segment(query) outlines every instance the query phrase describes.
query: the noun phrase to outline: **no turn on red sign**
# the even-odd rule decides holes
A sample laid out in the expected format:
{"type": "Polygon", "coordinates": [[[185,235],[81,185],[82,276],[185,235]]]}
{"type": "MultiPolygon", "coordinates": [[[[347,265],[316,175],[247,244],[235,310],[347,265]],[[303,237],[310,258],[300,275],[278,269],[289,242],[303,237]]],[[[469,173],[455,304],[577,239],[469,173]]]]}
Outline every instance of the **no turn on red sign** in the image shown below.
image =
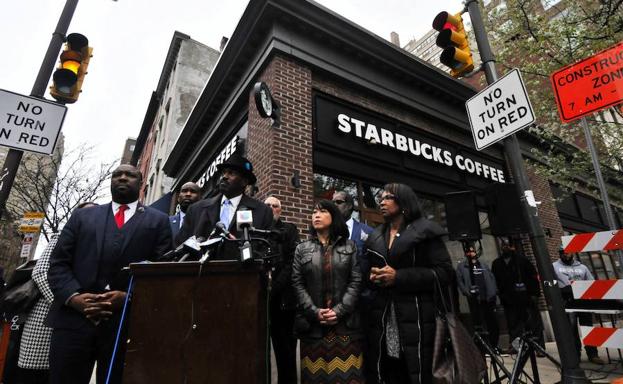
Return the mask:
{"type": "Polygon", "coordinates": [[[555,95],[560,117],[563,122],[569,122],[578,118],[623,102],[623,42],[608,49],[575,63],[560,69],[551,75],[551,80],[555,95]]]}
{"type": "Polygon", "coordinates": [[[23,95],[0,89],[0,146],[5,146],[20,150],[28,151],[45,154],[52,154],[59,136],[67,109],[65,106],[38,98],[23,95]]]}
{"type": "Polygon", "coordinates": [[[535,117],[519,69],[513,69],[503,77],[480,92],[465,103],[477,151],[481,150],[514,133],[534,123],[535,117]]]}

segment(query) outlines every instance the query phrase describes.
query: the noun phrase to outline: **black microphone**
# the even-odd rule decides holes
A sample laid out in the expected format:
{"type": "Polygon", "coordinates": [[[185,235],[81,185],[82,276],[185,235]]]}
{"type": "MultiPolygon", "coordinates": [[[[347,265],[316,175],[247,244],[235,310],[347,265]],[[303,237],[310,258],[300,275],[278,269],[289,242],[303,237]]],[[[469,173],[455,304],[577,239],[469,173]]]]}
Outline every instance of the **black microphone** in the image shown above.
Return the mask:
{"type": "Polygon", "coordinates": [[[213,232],[217,230],[218,229],[221,233],[227,237],[230,237],[231,234],[226,227],[225,224],[219,221],[219,222],[216,223],[215,228],[213,232]]]}
{"type": "Polygon", "coordinates": [[[161,256],[158,260],[173,260],[187,253],[200,250],[200,249],[196,244],[204,240],[202,237],[197,237],[193,235],[187,239],[175,249],[168,252],[161,256]]]}

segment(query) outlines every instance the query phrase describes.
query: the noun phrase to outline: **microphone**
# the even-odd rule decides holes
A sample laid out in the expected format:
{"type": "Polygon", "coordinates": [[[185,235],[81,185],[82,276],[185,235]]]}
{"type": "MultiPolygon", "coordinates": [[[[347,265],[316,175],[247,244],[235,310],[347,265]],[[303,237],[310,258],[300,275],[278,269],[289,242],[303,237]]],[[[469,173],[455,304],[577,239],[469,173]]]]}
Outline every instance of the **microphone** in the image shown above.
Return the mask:
{"type": "Polygon", "coordinates": [[[243,244],[240,248],[240,261],[245,262],[252,259],[252,250],[249,231],[252,226],[253,222],[252,210],[239,210],[236,213],[237,232],[242,231],[243,236],[242,237],[243,244]]]}
{"type": "Polygon", "coordinates": [[[194,252],[202,250],[198,244],[204,240],[202,237],[197,237],[193,235],[187,239],[175,249],[168,252],[161,256],[159,260],[173,260],[185,254],[194,252]]]}
{"type": "Polygon", "coordinates": [[[229,237],[233,234],[231,234],[223,223],[219,221],[220,222],[217,222],[213,231],[213,233],[218,230],[221,234],[227,237],[229,237]]]}

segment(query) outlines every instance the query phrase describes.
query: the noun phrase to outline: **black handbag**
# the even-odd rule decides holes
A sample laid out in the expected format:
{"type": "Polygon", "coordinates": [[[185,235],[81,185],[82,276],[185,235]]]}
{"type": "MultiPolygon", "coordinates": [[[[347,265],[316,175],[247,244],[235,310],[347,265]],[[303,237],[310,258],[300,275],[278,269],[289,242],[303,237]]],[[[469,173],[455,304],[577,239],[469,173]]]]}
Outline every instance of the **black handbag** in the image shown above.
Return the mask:
{"type": "MultiPolygon", "coordinates": [[[[17,315],[22,315],[28,313],[42,295],[32,278],[32,272],[36,263],[35,261],[30,261],[16,269],[12,276],[0,301],[0,313],[6,319],[11,319],[17,315]]],[[[27,316],[19,316],[24,318],[27,316]]]]}
{"type": "Polygon", "coordinates": [[[433,357],[433,384],[475,384],[480,383],[486,372],[486,363],[482,354],[475,344],[472,338],[453,312],[449,311],[444,296],[444,292],[438,279],[437,274],[433,271],[435,282],[435,297],[439,297],[441,306],[436,305],[437,309],[436,320],[436,328],[433,357]]]}

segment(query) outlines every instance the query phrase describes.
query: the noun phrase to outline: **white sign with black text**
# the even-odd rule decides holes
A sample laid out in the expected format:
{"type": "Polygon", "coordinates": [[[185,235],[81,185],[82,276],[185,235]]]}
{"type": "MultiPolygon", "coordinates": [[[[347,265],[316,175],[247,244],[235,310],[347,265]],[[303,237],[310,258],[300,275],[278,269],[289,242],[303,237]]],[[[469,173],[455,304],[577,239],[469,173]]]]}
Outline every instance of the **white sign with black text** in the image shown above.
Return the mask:
{"type": "Polygon", "coordinates": [[[20,150],[46,154],[52,154],[54,150],[64,119],[68,107],[56,103],[0,89],[0,146],[5,146],[20,150]]]}
{"type": "Polygon", "coordinates": [[[481,150],[514,133],[534,123],[535,117],[519,69],[513,69],[506,75],[477,94],[466,102],[466,107],[477,151],[481,150]]]}

